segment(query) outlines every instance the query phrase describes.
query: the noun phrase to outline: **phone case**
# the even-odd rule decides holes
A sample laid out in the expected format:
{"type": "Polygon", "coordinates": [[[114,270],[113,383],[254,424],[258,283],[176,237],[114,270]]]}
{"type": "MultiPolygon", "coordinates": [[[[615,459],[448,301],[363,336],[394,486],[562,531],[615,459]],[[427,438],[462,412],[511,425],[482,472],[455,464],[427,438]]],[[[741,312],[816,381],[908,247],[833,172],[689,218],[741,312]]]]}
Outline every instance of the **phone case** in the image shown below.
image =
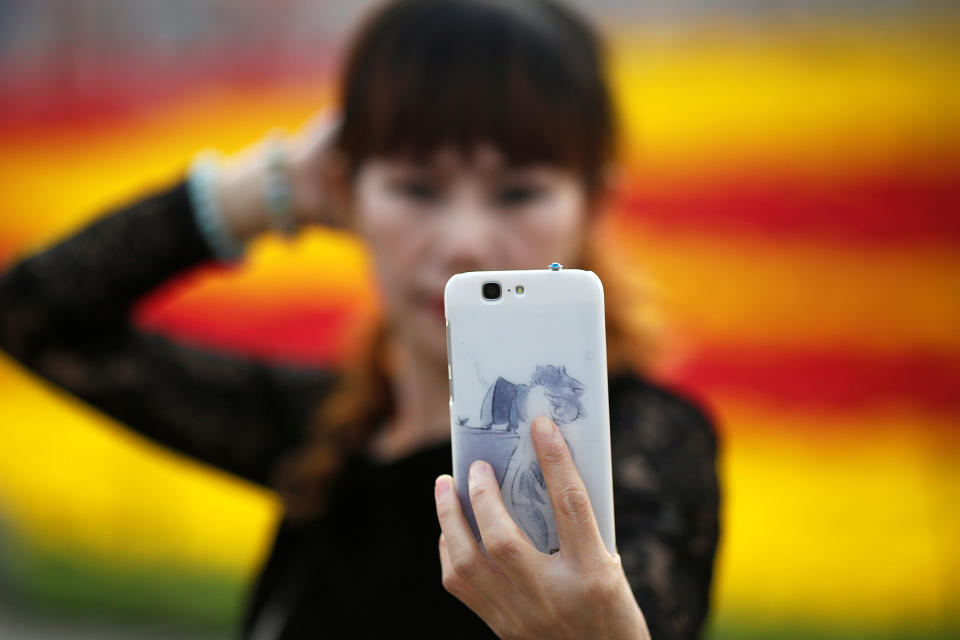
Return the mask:
{"type": "Polygon", "coordinates": [[[539,550],[550,553],[559,548],[553,512],[531,439],[530,422],[540,414],[553,418],[569,445],[578,470],[585,483],[606,549],[614,554],[615,544],[603,292],[601,281],[593,272],[553,267],[542,270],[469,272],[455,275],[446,283],[444,299],[446,318],[454,478],[465,516],[479,539],[467,487],[468,468],[475,459],[483,459],[493,465],[507,510],[539,550]],[[500,283],[502,295],[496,302],[483,299],[482,286],[488,282],[500,283]]]}

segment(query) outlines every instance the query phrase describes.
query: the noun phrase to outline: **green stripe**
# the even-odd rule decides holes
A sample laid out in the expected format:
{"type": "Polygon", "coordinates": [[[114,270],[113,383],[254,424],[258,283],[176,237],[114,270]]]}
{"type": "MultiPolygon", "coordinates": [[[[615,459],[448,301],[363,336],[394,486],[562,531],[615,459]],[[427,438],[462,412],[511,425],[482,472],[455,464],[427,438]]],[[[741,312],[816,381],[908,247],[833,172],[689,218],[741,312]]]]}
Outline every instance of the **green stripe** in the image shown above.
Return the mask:
{"type": "MultiPolygon", "coordinates": [[[[53,619],[106,627],[121,626],[134,629],[165,629],[174,634],[195,636],[236,637],[248,583],[234,575],[190,567],[143,563],[126,565],[73,550],[51,550],[14,536],[0,528],[0,599],[21,613],[45,621],[53,619]]],[[[778,619],[761,620],[741,613],[736,614],[720,611],[712,618],[705,636],[708,640],[951,640],[960,637],[960,619],[950,616],[951,623],[938,624],[929,620],[917,624],[903,623],[899,629],[862,629],[836,624],[778,619]]]]}
{"type": "Polygon", "coordinates": [[[194,634],[236,635],[248,585],[235,575],[188,567],[145,563],[123,564],[73,550],[46,549],[14,536],[7,530],[0,541],[0,592],[4,601],[19,613],[44,620],[67,619],[98,625],[105,623],[141,626],[145,628],[167,628],[194,634]]]}
{"type": "Polygon", "coordinates": [[[931,621],[898,624],[896,628],[858,628],[851,624],[813,620],[801,621],[793,621],[779,618],[760,621],[744,616],[731,616],[720,613],[709,625],[709,630],[705,637],[709,640],[912,640],[954,640],[960,637],[960,619],[951,623],[931,621]]]}

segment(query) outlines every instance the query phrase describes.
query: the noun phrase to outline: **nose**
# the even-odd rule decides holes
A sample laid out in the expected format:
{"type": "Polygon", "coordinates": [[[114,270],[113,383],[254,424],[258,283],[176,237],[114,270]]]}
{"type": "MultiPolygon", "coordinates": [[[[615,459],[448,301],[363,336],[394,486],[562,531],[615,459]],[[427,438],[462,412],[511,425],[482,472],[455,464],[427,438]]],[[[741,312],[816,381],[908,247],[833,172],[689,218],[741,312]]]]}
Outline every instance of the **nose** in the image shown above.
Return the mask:
{"type": "Polygon", "coordinates": [[[451,200],[448,210],[441,213],[439,231],[435,238],[436,247],[450,273],[465,271],[478,270],[490,265],[494,258],[496,240],[495,217],[491,212],[487,211],[481,199],[470,193],[461,193],[451,200]]]}

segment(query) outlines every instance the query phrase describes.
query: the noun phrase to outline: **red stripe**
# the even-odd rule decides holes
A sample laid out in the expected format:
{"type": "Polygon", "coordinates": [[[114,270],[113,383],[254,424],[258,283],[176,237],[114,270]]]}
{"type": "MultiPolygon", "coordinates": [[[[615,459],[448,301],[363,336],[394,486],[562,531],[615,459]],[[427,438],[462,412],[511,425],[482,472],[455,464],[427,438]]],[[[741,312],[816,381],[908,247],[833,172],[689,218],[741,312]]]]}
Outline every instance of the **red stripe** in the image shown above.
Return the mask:
{"type": "Polygon", "coordinates": [[[695,231],[702,234],[731,235],[760,234],[768,236],[849,242],[902,242],[909,241],[960,242],[960,169],[938,176],[926,175],[919,165],[915,170],[889,176],[814,179],[801,176],[729,176],[680,180],[667,185],[653,183],[641,177],[632,182],[619,202],[626,218],[639,223],[655,232],[661,230],[695,231]]]}
{"type": "Polygon", "coordinates": [[[274,360],[314,366],[333,365],[344,360],[348,353],[352,328],[358,319],[357,311],[348,307],[328,308],[285,307],[256,310],[245,304],[232,309],[221,303],[214,305],[193,304],[181,309],[163,309],[156,303],[148,301],[137,312],[137,321],[140,326],[200,346],[274,360]]]}
{"type": "Polygon", "coordinates": [[[818,410],[851,410],[882,406],[905,406],[954,415],[960,420],[960,354],[904,353],[887,355],[844,352],[840,349],[817,351],[749,345],[728,345],[700,350],[665,374],[667,381],[686,391],[713,400],[739,398],[755,403],[801,409],[806,412],[818,410]]]}
{"type": "Polygon", "coordinates": [[[257,54],[246,58],[236,51],[228,55],[198,57],[188,70],[181,65],[170,66],[126,52],[119,54],[104,53],[99,59],[93,56],[74,65],[87,70],[101,69],[101,73],[85,73],[82,82],[63,70],[62,59],[37,60],[21,67],[26,70],[18,75],[11,69],[0,81],[0,92],[5,98],[0,104],[0,138],[28,140],[38,135],[59,135],[79,128],[115,128],[119,118],[155,117],[158,108],[198,95],[207,95],[218,91],[245,92],[257,96],[266,96],[289,88],[302,97],[315,92],[319,95],[333,78],[332,51],[317,50],[317,55],[266,60],[257,54]]]}
{"type": "Polygon", "coordinates": [[[0,228],[0,274],[10,267],[16,258],[15,257],[16,250],[20,243],[13,241],[8,237],[4,237],[2,234],[7,232],[7,230],[0,228]]]}

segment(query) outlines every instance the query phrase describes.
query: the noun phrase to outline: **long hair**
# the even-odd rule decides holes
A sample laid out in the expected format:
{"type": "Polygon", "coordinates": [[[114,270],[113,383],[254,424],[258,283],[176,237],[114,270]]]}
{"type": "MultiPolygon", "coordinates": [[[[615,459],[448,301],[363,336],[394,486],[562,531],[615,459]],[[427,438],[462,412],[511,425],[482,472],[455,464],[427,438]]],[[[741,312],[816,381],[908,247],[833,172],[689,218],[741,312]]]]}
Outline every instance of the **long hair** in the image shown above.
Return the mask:
{"type": "MultiPolygon", "coordinates": [[[[371,156],[387,156],[426,159],[442,146],[452,146],[467,156],[480,144],[490,143],[515,164],[543,162],[566,167],[580,175],[589,198],[602,191],[605,174],[616,153],[616,118],[605,73],[604,54],[596,33],[578,14],[550,0],[400,0],[381,7],[363,24],[348,51],[340,83],[342,120],[334,146],[345,160],[350,177],[371,156]]],[[[358,358],[344,370],[341,381],[320,406],[306,445],[279,465],[275,483],[284,500],[288,518],[307,519],[323,510],[325,493],[348,455],[363,448],[392,412],[390,338],[384,323],[370,335],[358,358]]],[[[583,245],[578,266],[595,271],[605,285],[609,369],[641,369],[649,349],[636,307],[636,292],[620,275],[606,241],[610,232],[596,219],[583,245]]]]}

